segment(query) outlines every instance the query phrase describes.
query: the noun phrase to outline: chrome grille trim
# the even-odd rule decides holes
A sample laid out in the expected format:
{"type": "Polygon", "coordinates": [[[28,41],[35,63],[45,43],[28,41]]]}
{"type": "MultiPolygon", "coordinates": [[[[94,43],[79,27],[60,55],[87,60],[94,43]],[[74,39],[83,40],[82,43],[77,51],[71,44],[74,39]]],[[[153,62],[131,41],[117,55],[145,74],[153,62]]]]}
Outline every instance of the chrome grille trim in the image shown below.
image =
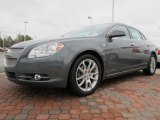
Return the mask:
{"type": "Polygon", "coordinates": [[[10,48],[8,52],[11,53],[18,53],[19,51],[19,53],[25,48],[10,48]]]}

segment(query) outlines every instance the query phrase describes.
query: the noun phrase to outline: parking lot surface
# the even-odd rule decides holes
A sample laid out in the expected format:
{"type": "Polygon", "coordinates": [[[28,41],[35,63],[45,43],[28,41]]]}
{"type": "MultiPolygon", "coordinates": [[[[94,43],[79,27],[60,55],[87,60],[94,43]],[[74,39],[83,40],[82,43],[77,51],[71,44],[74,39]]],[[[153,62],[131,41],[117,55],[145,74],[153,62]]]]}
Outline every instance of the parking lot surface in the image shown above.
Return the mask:
{"type": "Polygon", "coordinates": [[[69,93],[67,89],[56,89],[36,88],[18,85],[11,82],[7,80],[4,74],[0,74],[0,120],[22,120],[26,119],[31,120],[37,119],[42,120],[48,119],[52,120],[61,119],[67,120],[68,119],[72,119],[79,120],[77,119],[98,120],[105,120],[103,119],[110,120],[160,120],[160,70],[158,70],[154,76],[144,76],[142,72],[138,72],[120,77],[114,78],[115,79],[110,79],[102,83],[94,94],[86,97],[77,97],[69,93]]]}

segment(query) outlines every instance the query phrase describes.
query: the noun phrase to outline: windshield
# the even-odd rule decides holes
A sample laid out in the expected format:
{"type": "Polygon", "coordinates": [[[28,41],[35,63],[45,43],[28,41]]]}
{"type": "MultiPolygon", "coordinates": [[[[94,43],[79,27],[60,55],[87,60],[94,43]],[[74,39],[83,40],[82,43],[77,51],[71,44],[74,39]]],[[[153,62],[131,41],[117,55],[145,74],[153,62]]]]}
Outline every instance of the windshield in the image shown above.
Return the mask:
{"type": "Polygon", "coordinates": [[[107,24],[102,24],[98,25],[95,25],[82,28],[81,29],[70,32],[62,36],[65,37],[69,38],[76,37],[91,37],[98,36],[103,33],[106,29],[107,28],[107,24]]]}

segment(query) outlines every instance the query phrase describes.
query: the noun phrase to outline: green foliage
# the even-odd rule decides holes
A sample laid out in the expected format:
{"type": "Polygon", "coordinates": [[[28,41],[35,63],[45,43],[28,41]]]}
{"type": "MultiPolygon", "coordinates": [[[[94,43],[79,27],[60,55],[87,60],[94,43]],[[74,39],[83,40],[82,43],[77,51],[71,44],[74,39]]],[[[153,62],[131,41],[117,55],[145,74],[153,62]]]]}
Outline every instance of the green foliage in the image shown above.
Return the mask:
{"type": "Polygon", "coordinates": [[[28,35],[26,35],[26,40],[29,41],[27,40],[32,40],[32,37],[28,35]]]}
{"type": "Polygon", "coordinates": [[[9,48],[9,47],[13,45],[14,42],[11,36],[6,37],[4,39],[5,43],[5,47],[9,48]]]}
{"type": "Polygon", "coordinates": [[[24,35],[18,34],[14,40],[11,36],[5,37],[6,38],[2,39],[0,37],[0,47],[3,47],[3,40],[5,41],[5,47],[7,47],[8,48],[17,43],[25,41],[32,40],[32,37],[28,35],[24,35]]]}
{"type": "Polygon", "coordinates": [[[0,47],[4,46],[3,45],[3,41],[0,37],[0,47]]]}
{"type": "Polygon", "coordinates": [[[16,44],[17,43],[24,41],[33,40],[31,39],[33,38],[28,35],[24,35],[18,34],[15,40],[16,44]]]}

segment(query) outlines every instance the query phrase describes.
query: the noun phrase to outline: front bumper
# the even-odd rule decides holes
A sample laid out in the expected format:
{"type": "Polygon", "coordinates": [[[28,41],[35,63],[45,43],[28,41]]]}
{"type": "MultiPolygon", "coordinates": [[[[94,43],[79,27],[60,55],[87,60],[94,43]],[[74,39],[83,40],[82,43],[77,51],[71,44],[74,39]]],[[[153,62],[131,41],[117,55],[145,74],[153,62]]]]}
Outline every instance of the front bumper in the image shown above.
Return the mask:
{"type": "Polygon", "coordinates": [[[67,83],[67,68],[63,67],[64,65],[61,63],[60,62],[56,63],[56,61],[51,61],[46,59],[45,61],[41,60],[31,61],[33,60],[22,60],[15,66],[5,66],[5,72],[7,76],[8,80],[12,81],[13,82],[25,85],[35,86],[44,87],[62,87],[62,88],[66,87],[67,83]],[[35,74],[44,75],[45,75],[47,79],[43,79],[38,81],[34,79],[35,74]]]}
{"type": "Polygon", "coordinates": [[[13,81],[11,82],[17,83],[23,85],[34,86],[38,87],[53,88],[65,88],[66,86],[66,84],[64,84],[64,80],[57,79],[53,79],[46,81],[39,81],[31,80],[31,81],[19,79],[8,78],[8,80],[13,81]]]}
{"type": "MultiPolygon", "coordinates": [[[[5,72],[8,79],[9,80],[15,83],[32,86],[44,87],[55,88],[65,88],[67,85],[67,81],[70,67],[72,62],[73,54],[68,50],[62,50],[64,51],[59,51],[59,53],[49,57],[45,58],[29,59],[25,57],[23,58],[18,57],[16,64],[15,65],[7,63],[7,62],[5,64],[5,72]],[[42,75],[45,79],[37,80],[33,79],[36,74],[42,75]]],[[[7,61],[7,55],[6,56],[5,61],[7,61]]],[[[8,56],[12,56],[10,53],[8,56]]],[[[15,63],[13,60],[12,61],[12,63],[15,63]]]]}

